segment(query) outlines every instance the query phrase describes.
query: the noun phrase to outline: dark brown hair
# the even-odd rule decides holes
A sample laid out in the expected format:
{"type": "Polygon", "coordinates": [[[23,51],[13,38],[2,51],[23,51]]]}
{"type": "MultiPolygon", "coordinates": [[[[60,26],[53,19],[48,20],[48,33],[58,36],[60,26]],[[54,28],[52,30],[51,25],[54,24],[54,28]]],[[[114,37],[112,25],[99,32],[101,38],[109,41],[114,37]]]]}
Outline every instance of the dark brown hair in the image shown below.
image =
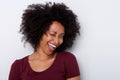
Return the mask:
{"type": "Polygon", "coordinates": [[[30,43],[34,49],[34,51],[37,47],[43,35],[49,28],[53,21],[57,21],[61,23],[64,26],[65,30],[65,34],[63,43],[54,51],[60,52],[59,51],[67,50],[66,49],[71,47],[75,38],[78,35],[76,34],[80,34],[79,29],[80,28],[79,24],[77,20],[77,16],[63,3],[54,3],[48,2],[50,3],[42,4],[35,4],[29,5],[25,11],[24,12],[22,17],[22,21],[21,25],[20,32],[24,35],[23,38],[25,41],[30,43]]]}

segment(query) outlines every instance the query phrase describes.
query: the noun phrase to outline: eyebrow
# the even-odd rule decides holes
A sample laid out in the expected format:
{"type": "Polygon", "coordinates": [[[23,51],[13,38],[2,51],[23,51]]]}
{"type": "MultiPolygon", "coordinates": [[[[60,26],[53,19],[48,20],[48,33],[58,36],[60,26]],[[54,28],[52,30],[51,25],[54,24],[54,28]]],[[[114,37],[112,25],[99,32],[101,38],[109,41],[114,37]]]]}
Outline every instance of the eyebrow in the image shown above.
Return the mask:
{"type": "MultiPolygon", "coordinates": [[[[55,31],[47,31],[50,32],[54,32],[56,34],[58,33],[55,31]]],[[[66,33],[62,33],[60,34],[64,34],[66,33]]]]}

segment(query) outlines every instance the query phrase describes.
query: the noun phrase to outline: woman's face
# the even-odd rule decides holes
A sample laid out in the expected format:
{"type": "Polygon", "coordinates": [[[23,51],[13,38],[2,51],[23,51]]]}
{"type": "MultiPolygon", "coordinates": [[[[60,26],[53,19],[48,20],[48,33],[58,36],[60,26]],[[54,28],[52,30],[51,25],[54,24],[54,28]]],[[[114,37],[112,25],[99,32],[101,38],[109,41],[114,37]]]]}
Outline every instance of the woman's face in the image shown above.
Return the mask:
{"type": "Polygon", "coordinates": [[[62,24],[56,21],[54,21],[50,26],[47,32],[45,33],[47,34],[44,34],[40,42],[40,44],[38,48],[44,53],[48,55],[53,53],[54,50],[63,43],[63,39],[65,32],[64,28],[62,24]]]}

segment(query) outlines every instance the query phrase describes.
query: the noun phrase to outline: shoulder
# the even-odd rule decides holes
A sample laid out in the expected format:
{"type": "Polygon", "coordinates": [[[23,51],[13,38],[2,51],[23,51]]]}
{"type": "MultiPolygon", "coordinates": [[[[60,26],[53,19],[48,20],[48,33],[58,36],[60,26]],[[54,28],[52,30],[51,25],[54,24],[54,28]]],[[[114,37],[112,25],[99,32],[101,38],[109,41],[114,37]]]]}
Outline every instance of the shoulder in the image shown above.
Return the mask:
{"type": "Polygon", "coordinates": [[[22,63],[27,61],[28,60],[28,56],[25,56],[25,57],[18,59],[15,60],[14,63],[22,63]]]}
{"type": "Polygon", "coordinates": [[[76,58],[74,54],[70,52],[64,51],[63,52],[59,52],[59,55],[68,59],[75,58],[76,58]]]}
{"type": "Polygon", "coordinates": [[[9,80],[16,80],[20,79],[20,76],[23,71],[25,68],[27,60],[27,55],[26,57],[19,59],[16,60],[12,63],[9,76],[9,80]]]}
{"type": "Polygon", "coordinates": [[[75,55],[73,53],[64,51],[63,52],[59,52],[58,55],[60,60],[64,61],[66,63],[72,63],[73,61],[73,63],[77,61],[75,55]]]}
{"type": "Polygon", "coordinates": [[[76,58],[74,54],[69,52],[60,52],[62,53],[58,54],[62,56],[62,59],[64,62],[63,61],[64,65],[65,73],[67,78],[70,78],[80,75],[79,68],[76,58]],[[64,57],[64,58],[63,59],[63,57],[64,57]]]}
{"type": "Polygon", "coordinates": [[[18,68],[22,66],[26,65],[26,64],[28,60],[28,56],[26,56],[20,59],[16,59],[12,64],[12,68],[13,67],[16,68],[14,67],[18,68]]]}

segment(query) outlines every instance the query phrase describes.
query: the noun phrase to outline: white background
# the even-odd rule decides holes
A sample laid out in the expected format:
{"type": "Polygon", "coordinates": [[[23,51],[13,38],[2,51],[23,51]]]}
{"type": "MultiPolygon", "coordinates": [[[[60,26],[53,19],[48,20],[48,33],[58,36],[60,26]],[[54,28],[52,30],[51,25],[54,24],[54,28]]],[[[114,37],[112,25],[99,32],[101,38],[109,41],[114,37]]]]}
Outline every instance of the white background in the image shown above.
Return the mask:
{"type": "MultiPolygon", "coordinates": [[[[120,80],[120,1],[118,0],[50,0],[51,1],[59,2],[63,2],[72,9],[74,13],[78,14],[78,19],[80,23],[81,27],[80,31],[82,36],[78,36],[73,47],[68,51],[70,51],[75,54],[79,64],[81,75],[81,80],[120,80]]],[[[7,80],[10,68],[14,60],[18,59],[30,54],[32,52],[32,48],[28,45],[27,44],[25,48],[23,42],[21,42],[21,36],[22,36],[19,32],[20,25],[21,21],[21,17],[24,9],[26,9],[27,5],[34,3],[44,3],[49,0],[47,0],[0,0],[0,80],[7,80]]]]}

